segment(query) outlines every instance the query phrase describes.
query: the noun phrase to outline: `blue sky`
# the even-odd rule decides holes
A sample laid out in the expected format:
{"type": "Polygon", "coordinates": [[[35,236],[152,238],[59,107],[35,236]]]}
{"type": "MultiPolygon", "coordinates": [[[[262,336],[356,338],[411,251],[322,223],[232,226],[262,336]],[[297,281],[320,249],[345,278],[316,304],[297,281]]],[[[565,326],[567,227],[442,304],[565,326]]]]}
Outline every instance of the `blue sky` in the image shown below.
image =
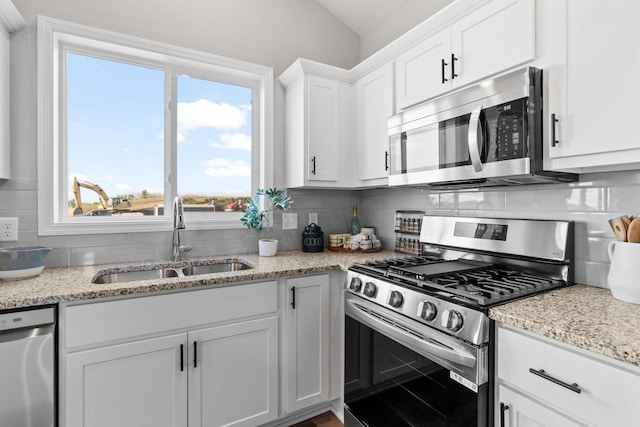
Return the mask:
{"type": "MultiPolygon", "coordinates": [[[[120,194],[139,194],[144,188],[151,193],[162,193],[164,178],[164,71],[72,54],[68,59],[68,159],[69,189],[74,175],[101,186],[110,197],[120,194]]],[[[183,76],[179,76],[178,82],[178,192],[182,195],[250,195],[251,123],[251,89],[183,76]]],[[[98,201],[96,193],[82,189],[83,202],[98,201]]]]}

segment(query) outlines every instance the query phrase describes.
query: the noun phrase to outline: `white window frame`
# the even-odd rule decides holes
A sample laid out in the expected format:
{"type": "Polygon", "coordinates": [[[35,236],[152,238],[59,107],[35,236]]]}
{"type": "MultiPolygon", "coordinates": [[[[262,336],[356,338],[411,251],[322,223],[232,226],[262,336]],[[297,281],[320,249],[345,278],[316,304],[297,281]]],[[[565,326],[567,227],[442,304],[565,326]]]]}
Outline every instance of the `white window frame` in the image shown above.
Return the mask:
{"type": "MultiPolygon", "coordinates": [[[[273,72],[272,68],[89,27],[46,17],[38,16],[37,23],[38,178],[38,235],[58,235],[120,233],[166,231],[172,228],[172,202],[177,190],[176,162],[177,146],[175,127],[177,120],[175,80],[179,74],[187,74],[193,77],[252,87],[252,193],[257,187],[270,188],[273,182],[273,72]],[[165,215],[156,217],[68,217],[67,208],[70,192],[67,180],[66,121],[66,54],[70,52],[116,59],[127,58],[128,63],[168,70],[164,88],[171,90],[171,98],[165,108],[165,188],[170,189],[164,194],[165,215]]],[[[225,213],[224,218],[208,218],[203,215],[187,217],[189,230],[243,228],[240,221],[241,213],[225,213]]]]}

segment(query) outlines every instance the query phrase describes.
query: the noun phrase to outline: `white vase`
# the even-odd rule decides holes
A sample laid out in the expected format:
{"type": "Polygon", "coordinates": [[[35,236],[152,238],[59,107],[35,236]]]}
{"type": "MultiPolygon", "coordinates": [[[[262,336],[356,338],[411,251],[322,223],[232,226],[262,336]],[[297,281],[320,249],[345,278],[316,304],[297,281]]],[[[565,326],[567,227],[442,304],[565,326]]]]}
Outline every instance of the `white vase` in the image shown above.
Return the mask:
{"type": "Polygon", "coordinates": [[[265,239],[259,239],[259,256],[275,256],[277,252],[278,240],[272,239],[271,240],[265,239]]]}
{"type": "Polygon", "coordinates": [[[610,290],[614,298],[631,303],[640,304],[640,283],[637,281],[640,274],[640,243],[632,243],[616,241],[611,241],[608,247],[608,254],[611,261],[607,281],[610,290]]]}

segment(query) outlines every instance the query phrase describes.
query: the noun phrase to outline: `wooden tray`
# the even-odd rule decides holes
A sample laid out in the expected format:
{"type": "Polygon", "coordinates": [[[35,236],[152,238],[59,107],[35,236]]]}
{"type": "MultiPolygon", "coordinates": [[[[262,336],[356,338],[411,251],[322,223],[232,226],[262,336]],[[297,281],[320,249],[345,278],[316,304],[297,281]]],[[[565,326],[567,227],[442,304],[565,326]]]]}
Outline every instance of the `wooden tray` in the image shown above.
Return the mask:
{"type": "Polygon", "coordinates": [[[331,251],[339,252],[358,253],[368,253],[379,252],[383,249],[381,248],[375,248],[364,250],[362,249],[352,250],[348,248],[338,247],[333,247],[329,246],[328,249],[331,251]]]}

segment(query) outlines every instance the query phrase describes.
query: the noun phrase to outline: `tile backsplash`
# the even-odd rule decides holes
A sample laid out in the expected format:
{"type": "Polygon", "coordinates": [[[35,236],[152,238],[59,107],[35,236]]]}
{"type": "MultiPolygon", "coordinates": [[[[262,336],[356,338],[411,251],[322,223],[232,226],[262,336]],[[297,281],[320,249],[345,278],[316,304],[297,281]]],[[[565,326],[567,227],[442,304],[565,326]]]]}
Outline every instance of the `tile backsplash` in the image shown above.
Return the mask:
{"type": "MultiPolygon", "coordinates": [[[[609,263],[606,247],[614,238],[607,221],[610,217],[640,212],[640,170],[623,172],[582,175],[578,183],[540,185],[478,190],[439,191],[417,188],[388,188],[354,191],[328,190],[288,190],[294,201],[290,212],[298,214],[298,228],[294,230],[281,230],[281,211],[274,216],[274,234],[280,241],[280,249],[299,249],[301,245],[301,234],[308,222],[309,213],[318,213],[318,222],[325,234],[342,232],[348,229],[352,204],[358,204],[361,224],[374,226],[385,248],[393,249],[395,240],[393,226],[395,210],[424,210],[427,214],[442,215],[503,217],[570,220],[575,221],[575,278],[578,283],[605,287],[609,263]]],[[[0,184],[0,216],[19,216],[19,242],[9,242],[3,246],[34,245],[46,245],[54,248],[47,258],[47,267],[70,266],[139,260],[165,259],[170,256],[171,230],[164,233],[128,233],[105,235],[59,236],[38,237],[37,232],[37,193],[32,182],[9,181],[0,184]]],[[[235,229],[203,231],[191,230],[187,227],[183,234],[183,241],[194,248],[187,256],[199,256],[256,252],[259,235],[240,226],[235,229]]]]}
{"type": "Polygon", "coordinates": [[[626,171],[617,173],[583,174],[578,183],[525,186],[467,191],[445,191],[433,192],[425,189],[413,188],[368,190],[361,194],[364,221],[376,226],[385,247],[393,247],[394,241],[393,220],[395,210],[406,209],[424,210],[428,215],[476,216],[568,220],[575,221],[575,283],[605,287],[609,264],[607,246],[614,238],[607,219],[624,214],[640,213],[640,171],[626,171]]]}

